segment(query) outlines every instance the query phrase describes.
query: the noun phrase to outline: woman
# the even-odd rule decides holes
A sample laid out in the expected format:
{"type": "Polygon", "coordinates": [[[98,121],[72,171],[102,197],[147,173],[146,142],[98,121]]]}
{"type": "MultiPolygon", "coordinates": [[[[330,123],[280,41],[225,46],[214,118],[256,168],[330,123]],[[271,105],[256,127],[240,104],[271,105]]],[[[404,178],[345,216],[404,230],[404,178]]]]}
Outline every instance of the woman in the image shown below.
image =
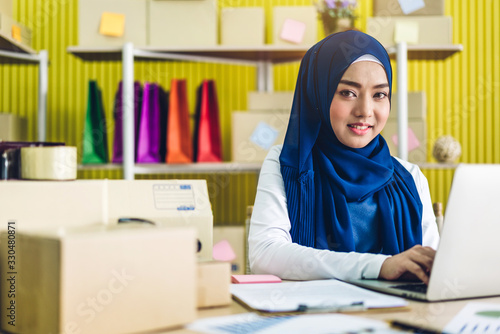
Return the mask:
{"type": "Polygon", "coordinates": [[[386,142],[380,134],[387,120],[390,110],[392,72],[388,54],[379,42],[368,35],[357,31],[348,31],[328,36],[310,49],[301,61],[288,128],[283,145],[272,148],[262,166],[249,235],[249,259],[252,272],[274,274],[286,279],[363,278],[381,278],[386,279],[417,278],[427,283],[439,239],[427,181],[417,166],[390,156],[386,142]]]}

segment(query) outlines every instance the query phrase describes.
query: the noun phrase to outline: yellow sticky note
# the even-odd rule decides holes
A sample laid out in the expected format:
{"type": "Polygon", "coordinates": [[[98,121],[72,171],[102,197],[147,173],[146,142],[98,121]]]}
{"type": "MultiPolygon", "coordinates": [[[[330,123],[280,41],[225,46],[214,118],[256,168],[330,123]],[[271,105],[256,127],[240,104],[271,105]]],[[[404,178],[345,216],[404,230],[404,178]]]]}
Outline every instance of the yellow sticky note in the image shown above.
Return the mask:
{"type": "Polygon", "coordinates": [[[101,19],[99,31],[100,34],[108,36],[119,37],[123,36],[124,32],[125,22],[125,14],[112,13],[108,12],[102,12],[101,19]]]}
{"type": "Polygon", "coordinates": [[[21,28],[20,27],[16,25],[12,25],[11,29],[12,38],[17,41],[20,42],[22,42],[21,32],[21,28]]]}
{"type": "Polygon", "coordinates": [[[417,22],[413,21],[396,21],[394,31],[394,42],[397,43],[402,42],[406,42],[409,44],[417,44],[419,39],[419,27],[417,22]]]}

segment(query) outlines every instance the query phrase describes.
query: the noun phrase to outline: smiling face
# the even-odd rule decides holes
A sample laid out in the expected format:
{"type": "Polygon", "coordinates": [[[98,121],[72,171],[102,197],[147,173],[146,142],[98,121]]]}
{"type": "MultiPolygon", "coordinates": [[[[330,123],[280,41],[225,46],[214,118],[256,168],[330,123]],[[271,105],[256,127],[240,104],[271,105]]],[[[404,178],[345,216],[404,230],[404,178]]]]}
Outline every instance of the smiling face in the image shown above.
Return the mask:
{"type": "Polygon", "coordinates": [[[380,64],[370,61],[361,61],[352,64],[348,67],[339,83],[331,103],[330,110],[330,119],[333,131],[340,142],[349,147],[354,148],[361,148],[366,146],[381,132],[387,121],[390,109],[389,91],[389,87],[386,74],[384,69],[380,64]]]}

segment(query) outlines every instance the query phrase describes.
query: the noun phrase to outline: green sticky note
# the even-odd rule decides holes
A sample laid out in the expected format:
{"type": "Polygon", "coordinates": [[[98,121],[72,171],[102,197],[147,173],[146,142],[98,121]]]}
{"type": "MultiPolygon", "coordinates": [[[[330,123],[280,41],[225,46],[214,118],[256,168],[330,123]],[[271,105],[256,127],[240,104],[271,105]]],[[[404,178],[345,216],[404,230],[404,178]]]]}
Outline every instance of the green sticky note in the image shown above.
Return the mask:
{"type": "Polygon", "coordinates": [[[417,44],[419,39],[419,27],[417,22],[413,21],[408,21],[396,21],[394,31],[394,42],[397,43],[401,42],[405,42],[409,44],[417,44]]]}

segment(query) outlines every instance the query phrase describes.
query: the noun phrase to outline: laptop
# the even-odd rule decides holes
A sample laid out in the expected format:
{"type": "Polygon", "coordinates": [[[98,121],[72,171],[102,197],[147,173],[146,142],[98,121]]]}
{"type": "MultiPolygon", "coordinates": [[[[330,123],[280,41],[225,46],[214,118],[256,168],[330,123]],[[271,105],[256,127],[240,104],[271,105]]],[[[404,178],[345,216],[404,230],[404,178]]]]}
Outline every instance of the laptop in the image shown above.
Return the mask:
{"type": "Polygon", "coordinates": [[[443,229],[432,269],[428,286],[420,282],[410,282],[375,280],[361,279],[347,282],[369,289],[401,296],[407,298],[428,301],[440,301],[500,295],[500,164],[460,164],[455,171],[444,217],[443,229]]]}

